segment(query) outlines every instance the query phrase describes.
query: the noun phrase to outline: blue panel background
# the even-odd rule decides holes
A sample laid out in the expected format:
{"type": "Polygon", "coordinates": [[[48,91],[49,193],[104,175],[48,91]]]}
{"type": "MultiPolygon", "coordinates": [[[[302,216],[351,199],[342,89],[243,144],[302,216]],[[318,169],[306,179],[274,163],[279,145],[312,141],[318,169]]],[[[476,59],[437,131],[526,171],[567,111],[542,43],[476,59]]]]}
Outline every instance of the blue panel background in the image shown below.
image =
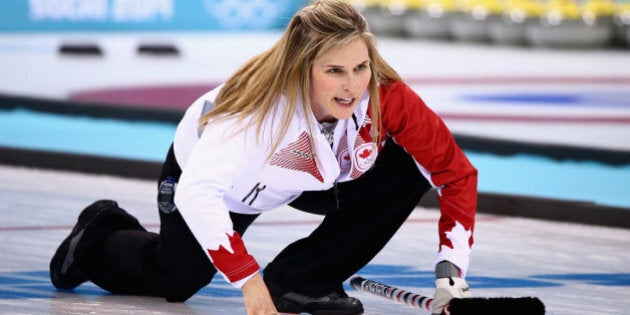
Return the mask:
{"type": "Polygon", "coordinates": [[[0,1],[0,32],[26,32],[101,31],[196,31],[219,30],[263,30],[276,29],[285,27],[292,15],[309,1],[303,0],[269,0],[263,1],[245,0],[237,1],[215,0],[12,0],[8,1],[0,1]]]}

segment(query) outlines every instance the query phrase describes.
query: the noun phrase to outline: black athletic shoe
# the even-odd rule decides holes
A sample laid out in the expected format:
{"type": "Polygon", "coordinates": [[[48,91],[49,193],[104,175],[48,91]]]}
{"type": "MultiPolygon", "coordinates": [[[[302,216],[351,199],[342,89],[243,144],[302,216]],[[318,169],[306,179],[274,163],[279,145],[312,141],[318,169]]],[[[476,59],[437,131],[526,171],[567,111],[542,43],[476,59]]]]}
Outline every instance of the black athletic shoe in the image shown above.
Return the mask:
{"type": "Polygon", "coordinates": [[[83,210],[79,216],[77,223],[69,235],[60,245],[50,262],[50,273],[51,281],[56,288],[63,289],[72,289],[88,280],[85,274],[81,271],[77,265],[77,261],[80,256],[86,252],[88,247],[99,241],[103,241],[108,234],[114,231],[126,229],[144,229],[135,218],[119,207],[115,201],[107,200],[100,200],[95,202],[83,210]]]}
{"type": "Polygon", "coordinates": [[[279,297],[271,296],[276,307],[279,312],[296,313],[308,313],[314,315],[350,315],[363,314],[364,310],[362,304],[358,299],[340,294],[335,292],[322,297],[316,298],[311,297],[296,293],[290,292],[279,297]]]}
{"type": "Polygon", "coordinates": [[[284,313],[306,313],[314,315],[352,315],[363,314],[363,307],[361,303],[357,298],[349,297],[343,291],[339,292],[334,292],[321,297],[313,297],[302,294],[291,292],[285,288],[277,285],[271,281],[267,276],[265,282],[270,292],[273,301],[278,311],[284,313]]]}

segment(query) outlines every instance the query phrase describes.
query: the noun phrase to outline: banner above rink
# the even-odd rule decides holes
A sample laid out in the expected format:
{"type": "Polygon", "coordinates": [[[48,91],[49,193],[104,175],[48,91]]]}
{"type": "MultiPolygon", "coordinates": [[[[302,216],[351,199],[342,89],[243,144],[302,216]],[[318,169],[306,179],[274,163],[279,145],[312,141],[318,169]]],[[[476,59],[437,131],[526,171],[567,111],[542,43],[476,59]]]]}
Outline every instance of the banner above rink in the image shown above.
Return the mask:
{"type": "Polygon", "coordinates": [[[217,30],[271,30],[285,27],[293,14],[309,2],[305,0],[139,0],[12,0],[8,1],[0,1],[0,32],[116,31],[194,31],[217,30]]]}

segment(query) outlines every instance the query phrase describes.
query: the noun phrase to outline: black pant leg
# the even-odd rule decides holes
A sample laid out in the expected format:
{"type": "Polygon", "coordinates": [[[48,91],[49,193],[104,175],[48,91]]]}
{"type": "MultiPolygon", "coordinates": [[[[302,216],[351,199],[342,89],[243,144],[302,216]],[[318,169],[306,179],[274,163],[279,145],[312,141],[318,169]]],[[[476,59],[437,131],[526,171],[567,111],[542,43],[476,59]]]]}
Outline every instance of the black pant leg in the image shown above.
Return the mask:
{"type": "MultiPolygon", "coordinates": [[[[160,212],[161,222],[160,234],[139,230],[123,230],[117,231],[108,236],[103,245],[102,250],[95,252],[98,256],[90,266],[90,280],[102,288],[113,293],[159,296],[164,298],[171,302],[180,302],[185,301],[210,282],[216,273],[216,269],[208,258],[179,213],[175,212],[168,214],[160,212]]],[[[241,235],[255,219],[258,215],[246,215],[230,213],[235,226],[241,235]]]]}
{"type": "MultiPolygon", "coordinates": [[[[210,283],[217,271],[177,210],[176,212],[167,214],[160,211],[161,222],[160,239],[157,251],[158,286],[160,290],[160,296],[164,297],[171,302],[179,302],[187,300],[199,290],[210,283]]],[[[249,225],[259,216],[231,213],[230,214],[235,230],[242,236],[249,225]]]]}
{"type": "Polygon", "coordinates": [[[98,260],[92,267],[89,279],[98,286],[112,293],[125,294],[158,296],[159,292],[155,286],[155,282],[151,268],[153,262],[155,257],[155,249],[159,240],[158,234],[140,230],[120,230],[109,235],[105,241],[102,248],[98,253],[98,260]]]}
{"type": "MultiPolygon", "coordinates": [[[[179,302],[187,300],[200,289],[209,284],[216,272],[215,268],[177,210],[170,213],[159,211],[161,225],[159,234],[137,230],[125,230],[116,232],[107,237],[100,255],[99,265],[95,267],[93,282],[110,292],[117,293],[160,296],[172,302],[179,302]]],[[[162,170],[159,183],[168,177],[172,177],[177,181],[181,174],[181,170],[177,164],[171,146],[162,170]]],[[[248,215],[229,213],[236,231],[242,235],[258,215],[248,215]]]]}
{"type": "Polygon", "coordinates": [[[334,291],[341,292],[343,282],[369,262],[388,242],[413,210],[424,193],[430,189],[430,185],[421,174],[410,155],[389,138],[373,168],[357,180],[338,184],[336,193],[334,189],[324,192],[307,192],[290,205],[311,212],[316,212],[317,207],[328,213],[322,223],[307,237],[291,244],[280,253],[265,269],[265,280],[284,289],[313,296],[321,296],[334,291]],[[331,201],[336,203],[335,198],[339,203],[339,210],[331,201]]]}

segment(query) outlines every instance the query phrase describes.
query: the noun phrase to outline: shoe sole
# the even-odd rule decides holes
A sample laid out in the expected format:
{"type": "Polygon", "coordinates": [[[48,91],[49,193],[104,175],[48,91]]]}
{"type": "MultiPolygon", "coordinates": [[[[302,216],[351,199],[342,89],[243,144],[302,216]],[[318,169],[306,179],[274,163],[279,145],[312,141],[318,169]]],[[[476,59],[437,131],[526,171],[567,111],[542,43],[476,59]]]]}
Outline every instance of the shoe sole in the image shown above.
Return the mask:
{"type": "MultiPolygon", "coordinates": [[[[69,290],[75,288],[88,279],[74,266],[74,253],[87,227],[98,218],[107,207],[103,205],[94,210],[95,213],[88,215],[91,217],[83,224],[79,223],[81,220],[81,215],[76,225],[81,224],[81,227],[75,231],[74,229],[70,234],[61,244],[52,259],[50,265],[50,273],[51,281],[56,288],[69,290]],[[59,273],[55,272],[57,270],[61,271],[59,273]],[[62,261],[58,260],[63,257],[62,261]],[[65,251],[65,255],[61,254],[65,251]],[[59,270],[57,266],[61,266],[59,270]]],[[[113,202],[113,206],[117,206],[117,203],[113,202]]]]}
{"type": "Polygon", "coordinates": [[[62,264],[61,270],[61,274],[66,274],[69,269],[73,263],[74,261],[74,252],[78,243],[83,235],[85,229],[81,229],[79,233],[72,237],[69,243],[68,252],[67,250],[66,255],[62,264]]]}
{"type": "MultiPolygon", "coordinates": [[[[357,309],[347,309],[333,308],[327,309],[321,308],[321,309],[310,307],[309,308],[309,304],[303,305],[293,301],[280,297],[271,297],[278,311],[282,313],[291,314],[298,314],[307,313],[313,315],[356,315],[363,314],[363,308],[357,309]]],[[[318,304],[316,303],[310,303],[313,304],[318,304]]]]}

